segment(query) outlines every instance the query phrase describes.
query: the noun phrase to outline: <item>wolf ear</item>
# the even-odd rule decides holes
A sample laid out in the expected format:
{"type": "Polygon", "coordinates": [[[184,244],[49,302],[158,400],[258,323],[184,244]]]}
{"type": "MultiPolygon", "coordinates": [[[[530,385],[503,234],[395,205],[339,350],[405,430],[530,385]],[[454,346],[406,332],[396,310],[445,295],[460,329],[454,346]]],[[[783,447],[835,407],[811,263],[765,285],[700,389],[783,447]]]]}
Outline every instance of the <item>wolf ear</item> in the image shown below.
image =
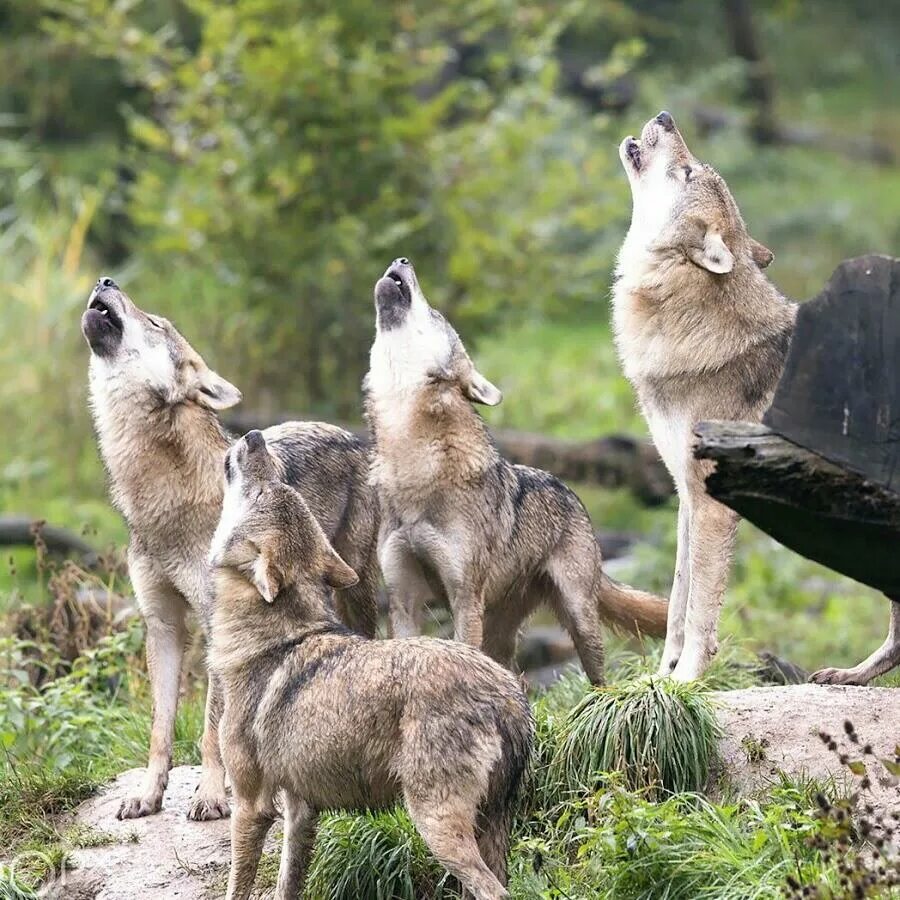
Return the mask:
{"type": "Polygon", "coordinates": [[[346,589],[357,584],[359,580],[357,573],[330,547],[325,558],[323,576],[326,584],[336,590],[346,589]]]}
{"type": "Polygon", "coordinates": [[[281,574],[270,558],[268,553],[261,548],[259,553],[253,563],[250,573],[250,579],[265,601],[272,604],[283,586],[281,574]]]}
{"type": "Polygon", "coordinates": [[[196,368],[195,391],[195,397],[196,401],[209,409],[217,411],[227,409],[240,402],[242,398],[241,392],[228,381],[207,367],[196,368]]]}
{"type": "Polygon", "coordinates": [[[463,381],[462,387],[465,394],[469,400],[488,406],[497,406],[502,400],[502,392],[482,375],[472,366],[468,375],[463,381]]]}
{"type": "Polygon", "coordinates": [[[719,232],[709,228],[705,234],[702,246],[688,248],[688,257],[697,265],[715,274],[724,274],[732,271],[734,264],[734,257],[719,232]]]}
{"type": "Polygon", "coordinates": [[[774,253],[764,245],[751,237],[750,239],[751,255],[754,262],[761,270],[769,266],[774,259],[774,253]]]}

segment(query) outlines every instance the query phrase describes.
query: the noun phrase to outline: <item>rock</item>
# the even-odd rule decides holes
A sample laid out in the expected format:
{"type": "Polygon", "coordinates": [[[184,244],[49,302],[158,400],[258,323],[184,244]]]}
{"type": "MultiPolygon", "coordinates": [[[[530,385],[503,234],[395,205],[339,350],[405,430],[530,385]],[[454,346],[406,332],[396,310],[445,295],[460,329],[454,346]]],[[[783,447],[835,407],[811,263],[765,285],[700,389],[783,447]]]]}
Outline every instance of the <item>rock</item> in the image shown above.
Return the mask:
{"type": "MultiPolygon", "coordinates": [[[[194,822],[187,819],[186,814],[200,775],[199,765],[172,768],[162,811],[155,815],[121,822],[115,818],[122,799],[138,790],[144,774],[144,769],[133,769],[123,773],[110,784],[78,807],[71,823],[89,836],[88,842],[101,844],[74,850],[72,863],[58,880],[44,888],[41,895],[55,900],[132,900],[137,896],[149,900],[208,900],[212,888],[224,883],[230,859],[230,821],[194,822]]],[[[275,846],[274,829],[270,834],[270,848],[275,846]]]]}
{"type": "Polygon", "coordinates": [[[891,688],[836,686],[805,684],[754,688],[711,694],[723,733],[720,743],[722,766],[718,774],[720,787],[727,785],[743,794],[754,794],[777,778],[780,772],[793,776],[826,780],[833,777],[838,785],[845,781],[858,790],[860,778],[854,778],[820,739],[819,732],[824,730],[838,743],[838,753],[847,753],[851,760],[863,759],[872,780],[872,788],[862,798],[884,812],[900,809],[900,788],[873,757],[862,755],[861,746],[871,742],[876,757],[893,760],[895,747],[900,741],[900,691],[891,688]],[[844,722],[850,720],[859,735],[859,745],[852,744],[844,731],[844,722]]]}

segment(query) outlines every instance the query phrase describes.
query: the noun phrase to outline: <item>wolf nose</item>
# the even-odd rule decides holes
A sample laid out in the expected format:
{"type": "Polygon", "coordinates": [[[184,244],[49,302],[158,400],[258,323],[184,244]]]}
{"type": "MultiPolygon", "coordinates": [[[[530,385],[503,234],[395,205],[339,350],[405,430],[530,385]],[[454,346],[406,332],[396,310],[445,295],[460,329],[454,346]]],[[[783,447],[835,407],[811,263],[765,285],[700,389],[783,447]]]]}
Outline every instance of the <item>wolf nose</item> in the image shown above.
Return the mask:
{"type": "Polygon", "coordinates": [[[266,442],[264,437],[260,430],[255,429],[248,432],[245,436],[245,441],[249,450],[254,451],[266,447],[266,442]]]}
{"type": "Polygon", "coordinates": [[[114,280],[107,276],[101,276],[97,283],[99,287],[108,288],[116,288],[117,286],[114,280]]]}
{"type": "Polygon", "coordinates": [[[672,131],[675,126],[674,119],[668,111],[662,110],[656,117],[656,122],[666,131],[672,131]]]}
{"type": "Polygon", "coordinates": [[[401,257],[394,260],[393,265],[400,266],[410,266],[411,264],[408,258],[404,257],[401,257]]]}

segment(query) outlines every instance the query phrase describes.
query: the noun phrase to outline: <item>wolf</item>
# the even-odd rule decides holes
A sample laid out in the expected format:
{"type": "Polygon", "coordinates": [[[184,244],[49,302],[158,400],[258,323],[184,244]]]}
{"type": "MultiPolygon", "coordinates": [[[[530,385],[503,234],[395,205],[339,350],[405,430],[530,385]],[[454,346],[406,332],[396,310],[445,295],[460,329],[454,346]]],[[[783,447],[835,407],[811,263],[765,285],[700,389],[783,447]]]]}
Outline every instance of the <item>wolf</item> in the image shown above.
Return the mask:
{"type": "Polygon", "coordinates": [[[703,485],[712,465],[692,458],[693,428],[702,419],[762,420],[783,370],[798,309],[775,288],[762,271],[774,259],[771,251],[751,237],[726,183],[714,169],[693,157],[669,112],[663,111],[645,124],[639,140],[627,136],[620,146],[620,157],[631,187],[633,206],[631,225],[619,253],[612,296],[615,341],[625,374],[632,383],[656,447],[674,479],[679,498],[676,565],[668,612],[668,629],[659,671],[681,681],[699,679],[717,651],[718,616],[728,579],[737,515],[708,496],[703,485]]]}
{"type": "Polygon", "coordinates": [[[209,553],[215,576],[210,665],[223,684],[225,703],[220,727],[223,752],[236,803],[232,826],[232,859],[227,898],[249,897],[266,833],[274,817],[274,794],[282,791],[285,819],[284,840],[276,897],[287,900],[301,896],[319,815],[323,810],[379,808],[402,799],[425,842],[439,860],[477,900],[506,897],[506,863],[510,828],[518,791],[531,752],[534,728],[530,707],[515,677],[479,652],[461,644],[433,639],[372,641],[351,632],[330,613],[329,594],[352,587],[358,577],[333,548],[300,493],[282,482],[262,432],[252,430],[227,452],[224,514],[209,553]]]}
{"type": "Polygon", "coordinates": [[[631,631],[660,636],[665,632],[666,602],[660,598],[617,584],[603,573],[601,554],[586,510],[573,492],[547,472],[510,463],[501,457],[473,403],[495,406],[502,393],[476,369],[455,330],[426,300],[409,259],[396,259],[375,286],[376,332],[364,385],[366,413],[373,439],[372,479],[382,508],[378,555],[388,592],[391,623],[396,637],[419,633],[423,603],[431,597],[450,603],[456,639],[480,648],[503,665],[511,667],[519,626],[540,603],[548,603],[573,639],[585,672],[593,683],[603,682],[601,619],[631,631]]]}
{"type": "MultiPolygon", "coordinates": [[[[187,638],[186,613],[194,609],[202,625],[208,620],[210,583],[207,559],[209,545],[220,516],[223,494],[221,467],[231,441],[219,423],[217,413],[237,403],[242,395],[232,384],[213,371],[167,319],[140,310],[112,279],[103,276],[92,290],[81,326],[91,352],[89,371],[90,404],[113,499],[129,526],[128,570],[146,627],[146,653],[153,698],[149,764],[141,793],[122,802],[119,818],[135,818],[159,811],[171,764],[173,731],[182,661],[187,638]]],[[[368,479],[368,451],[354,436],[333,426],[316,423],[286,423],[266,431],[280,477],[303,488],[310,506],[334,544],[359,573],[360,583],[345,593],[339,610],[347,623],[365,634],[374,634],[376,610],[378,506],[368,479]]],[[[222,698],[214,679],[209,680],[205,727],[201,747],[204,770],[188,815],[193,820],[213,819],[229,815],[216,725],[222,698]]]]}

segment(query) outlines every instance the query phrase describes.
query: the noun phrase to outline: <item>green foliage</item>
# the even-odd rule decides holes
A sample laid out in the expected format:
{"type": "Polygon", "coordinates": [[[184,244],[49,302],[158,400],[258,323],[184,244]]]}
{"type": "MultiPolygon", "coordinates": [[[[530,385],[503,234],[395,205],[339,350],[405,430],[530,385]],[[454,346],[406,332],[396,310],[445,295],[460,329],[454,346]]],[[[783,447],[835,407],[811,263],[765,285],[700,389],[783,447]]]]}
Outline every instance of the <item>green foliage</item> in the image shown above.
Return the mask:
{"type": "Polygon", "coordinates": [[[822,828],[809,786],[789,784],[775,787],[763,801],[749,800],[716,804],[698,794],[679,794],[659,802],[650,802],[644,792],[629,791],[614,777],[598,792],[559,806],[545,817],[543,832],[523,838],[514,850],[515,864],[510,892],[516,898],[602,898],[610,900],[637,900],[643,898],[730,900],[780,896],[788,876],[800,872],[819,883],[836,883],[835,866],[823,864],[820,852],[807,841],[822,828]]]}
{"type": "Polygon", "coordinates": [[[659,799],[670,793],[703,790],[707,784],[711,765],[716,755],[717,728],[714,714],[708,700],[696,685],[651,676],[644,679],[592,690],[575,706],[563,727],[558,749],[552,764],[558,771],[560,782],[573,788],[592,789],[605,773],[620,772],[626,786],[633,790],[647,790],[651,799],[659,799]]]}

